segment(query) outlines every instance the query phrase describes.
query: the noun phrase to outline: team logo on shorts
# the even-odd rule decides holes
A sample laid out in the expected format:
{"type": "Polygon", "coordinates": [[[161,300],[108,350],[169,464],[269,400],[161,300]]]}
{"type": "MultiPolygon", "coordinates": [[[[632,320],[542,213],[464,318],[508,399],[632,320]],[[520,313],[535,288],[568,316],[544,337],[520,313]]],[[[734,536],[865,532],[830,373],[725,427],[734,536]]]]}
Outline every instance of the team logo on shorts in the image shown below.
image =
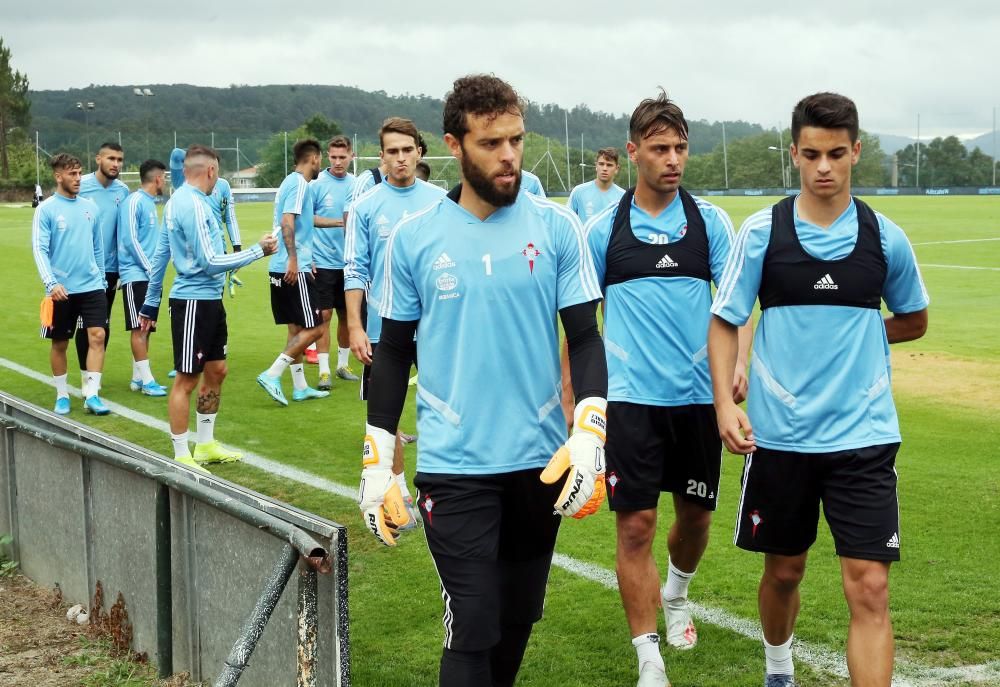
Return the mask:
{"type": "Polygon", "coordinates": [[[752,533],[752,537],[756,537],[758,526],[761,524],[762,520],[758,510],[754,510],[748,515],[753,525],[752,533]]]}
{"type": "Polygon", "coordinates": [[[432,526],[432,511],[434,506],[434,502],[429,494],[423,501],[423,507],[426,514],[427,521],[429,526],[432,526]]]}
{"type": "Polygon", "coordinates": [[[529,272],[533,274],[533,269],[536,258],[540,257],[542,253],[535,246],[532,242],[529,242],[521,252],[522,255],[527,259],[529,267],[529,272]]]}
{"type": "Polygon", "coordinates": [[[688,228],[688,224],[684,224],[682,228],[680,229],[679,233],[679,237],[681,237],[685,236],[688,228]]]}
{"type": "Polygon", "coordinates": [[[611,472],[607,480],[607,482],[610,487],[611,492],[611,496],[613,499],[616,485],[620,482],[618,477],[615,472],[611,472]]]}

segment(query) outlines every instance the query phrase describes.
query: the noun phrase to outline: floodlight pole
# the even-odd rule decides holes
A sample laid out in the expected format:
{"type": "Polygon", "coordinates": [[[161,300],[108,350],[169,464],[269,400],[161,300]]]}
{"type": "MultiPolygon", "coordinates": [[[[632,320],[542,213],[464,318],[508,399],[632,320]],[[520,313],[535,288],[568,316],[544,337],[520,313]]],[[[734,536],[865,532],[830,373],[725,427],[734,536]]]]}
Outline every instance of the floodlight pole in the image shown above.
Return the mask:
{"type": "Polygon", "coordinates": [[[86,145],[88,165],[87,166],[88,174],[91,170],[92,160],[89,133],[89,111],[92,111],[96,108],[94,102],[83,101],[76,103],[76,108],[84,112],[85,124],[86,145]]]}
{"type": "Polygon", "coordinates": [[[564,111],[565,132],[566,152],[567,178],[567,182],[568,186],[572,186],[570,159],[570,152],[568,128],[568,111],[564,111]]]}
{"type": "Polygon", "coordinates": [[[39,133],[36,129],[36,185],[40,185],[40,169],[39,146],[39,133]]]}
{"type": "Polygon", "coordinates": [[[287,134],[287,130],[284,134],[284,172],[287,177],[288,171],[288,157],[287,134]]]}
{"type": "Polygon", "coordinates": [[[917,130],[916,153],[916,181],[915,185],[918,190],[920,187],[920,115],[918,112],[917,117],[917,130]]]}
{"type": "Polygon", "coordinates": [[[996,119],[996,113],[997,109],[994,105],[993,112],[993,172],[992,185],[996,187],[996,173],[997,151],[996,119]]]}
{"type": "MultiPolygon", "coordinates": [[[[150,156],[149,133],[149,129],[151,110],[151,104],[147,99],[146,110],[146,157],[148,160],[150,156]]],[[[147,98],[155,96],[155,94],[150,88],[146,87],[142,88],[138,87],[133,87],[133,93],[138,97],[147,98]]]]}

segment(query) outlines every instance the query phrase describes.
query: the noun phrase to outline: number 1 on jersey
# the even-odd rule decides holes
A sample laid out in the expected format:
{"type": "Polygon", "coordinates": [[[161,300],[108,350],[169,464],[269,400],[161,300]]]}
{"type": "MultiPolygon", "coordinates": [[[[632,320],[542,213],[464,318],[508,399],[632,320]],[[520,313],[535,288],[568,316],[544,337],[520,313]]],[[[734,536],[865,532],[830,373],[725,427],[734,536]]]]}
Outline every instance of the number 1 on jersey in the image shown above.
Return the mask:
{"type": "Polygon", "coordinates": [[[488,277],[492,275],[492,271],[491,254],[485,254],[481,257],[485,267],[485,273],[488,277]]]}

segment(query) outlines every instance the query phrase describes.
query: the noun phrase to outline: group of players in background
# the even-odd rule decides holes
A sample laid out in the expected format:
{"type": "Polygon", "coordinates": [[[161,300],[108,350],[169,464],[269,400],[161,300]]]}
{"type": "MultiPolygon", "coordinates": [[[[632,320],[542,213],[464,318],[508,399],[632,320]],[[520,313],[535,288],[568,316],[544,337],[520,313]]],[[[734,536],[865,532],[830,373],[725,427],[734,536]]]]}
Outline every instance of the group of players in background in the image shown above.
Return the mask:
{"type": "Polygon", "coordinates": [[[170,155],[174,189],[159,225],[153,200],[165,190],[167,166],[152,159],[140,166],[141,188],[130,195],[117,176],[124,162],[121,147],[106,143],[97,154],[98,171],[82,178],[80,161],[64,153],[51,158],[57,191],[35,211],[32,246],[51,307],[42,309],[60,415],[70,412],[65,353],[75,332],[87,411],[108,413],[98,394],[115,287],[121,288],[134,361],[131,388],[156,397],[167,394],[149,372],[148,339],[158,320],[164,274],[171,259],[177,274],[169,298],[176,378],[167,397],[175,459],[193,468],[240,458],[213,439],[229,343],[222,297],[227,274],[267,255],[273,322],[287,327],[286,347],[256,381],[275,402],[288,406],[280,378],[290,368],[295,402],[326,396],[331,386],[330,319],[337,311],[337,377],[359,383],[368,405],[359,505],[367,528],[386,546],[421,520],[442,588],[445,636],[438,681],[443,686],[513,685],[534,623],[539,621],[560,518],[596,513],[606,496],[616,519],[618,583],[636,655],[639,687],[669,686],[657,628],[662,607],[667,646],[686,651],[699,643],[687,591],[706,549],[720,485],[722,445],[745,458],[735,544],[765,554],[759,594],[767,687],[794,685],[792,638],[808,551],[815,539],[821,502],[836,544],[850,616],[846,658],[854,685],[890,685],[894,650],[888,607],[888,570],[900,554],[895,462],[900,436],[889,383],[888,344],[918,338],[926,331],[928,297],[903,230],[850,194],[851,167],[859,160],[858,115],[852,100],[823,92],[802,99],[793,109],[791,157],[801,173],[801,192],[749,217],[737,234],[726,212],[680,186],[688,153],[688,126],[681,109],[664,94],[641,102],[631,116],[627,154],[638,170],[635,188],[616,186],[620,152],[608,147],[597,152],[596,178],[573,189],[568,208],[546,199],[537,178],[522,170],[525,107],[513,88],[493,75],[457,79],[444,104],[444,141],[461,166],[462,181],[448,193],[417,176],[426,149],[412,120],[390,116],[379,131],[381,165],[353,178],[351,141],[340,135],[326,143],[329,166],[323,169],[321,143],[307,138],[293,146],[294,168],[276,194],[273,231],[243,250],[229,186],[219,178],[218,153],[198,144],[170,155]],[[420,443],[412,498],[405,477],[399,420],[418,349],[420,369],[416,398],[420,443]],[[659,494],[672,494],[674,514],[662,587],[654,550],[659,494]],[[308,386],[301,360],[317,344],[318,388],[308,386]],[[195,453],[187,444],[190,397],[198,388],[195,453]],[[752,311],[759,299],[761,312],[751,359],[752,311]],[[348,368],[349,351],[365,366],[360,381],[348,368]],[[558,320],[563,324],[565,347],[561,366],[558,320]],[[225,252],[223,222],[234,250],[225,252]]]}

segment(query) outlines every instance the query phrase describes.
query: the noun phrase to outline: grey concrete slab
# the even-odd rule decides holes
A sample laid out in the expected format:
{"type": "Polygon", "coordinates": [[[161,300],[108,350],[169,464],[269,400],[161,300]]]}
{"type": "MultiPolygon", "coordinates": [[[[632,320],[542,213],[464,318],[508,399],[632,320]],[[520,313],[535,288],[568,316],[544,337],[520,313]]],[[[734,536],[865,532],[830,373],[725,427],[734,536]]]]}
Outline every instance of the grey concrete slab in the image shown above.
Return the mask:
{"type": "MultiPolygon", "coordinates": [[[[199,616],[201,660],[201,679],[211,681],[218,675],[243,623],[259,597],[266,577],[280,556],[285,543],[272,536],[210,507],[197,503],[194,515],[194,538],[199,616]]],[[[297,604],[297,575],[293,575],[260,639],[240,682],[241,687],[272,687],[276,685],[294,685],[296,680],[297,604]]]]}
{"type": "MultiPolygon", "coordinates": [[[[12,454],[11,448],[14,436],[13,430],[0,426],[0,537],[5,534],[14,535],[16,525],[14,520],[13,499],[14,492],[11,466],[12,454]]],[[[14,557],[15,546],[0,547],[0,554],[9,558],[14,557]]]]}
{"type": "Polygon", "coordinates": [[[75,603],[90,603],[88,580],[82,465],[80,457],[23,434],[18,434],[14,441],[15,476],[17,496],[20,567],[23,573],[40,585],[48,587],[60,585],[65,601],[75,603]]]}
{"type": "Polygon", "coordinates": [[[102,582],[104,593],[104,610],[108,611],[122,592],[133,629],[133,644],[138,650],[148,652],[154,662],[158,654],[156,628],[157,589],[156,582],[156,495],[159,484],[134,473],[97,461],[91,461],[91,532],[94,578],[102,582]]]}

